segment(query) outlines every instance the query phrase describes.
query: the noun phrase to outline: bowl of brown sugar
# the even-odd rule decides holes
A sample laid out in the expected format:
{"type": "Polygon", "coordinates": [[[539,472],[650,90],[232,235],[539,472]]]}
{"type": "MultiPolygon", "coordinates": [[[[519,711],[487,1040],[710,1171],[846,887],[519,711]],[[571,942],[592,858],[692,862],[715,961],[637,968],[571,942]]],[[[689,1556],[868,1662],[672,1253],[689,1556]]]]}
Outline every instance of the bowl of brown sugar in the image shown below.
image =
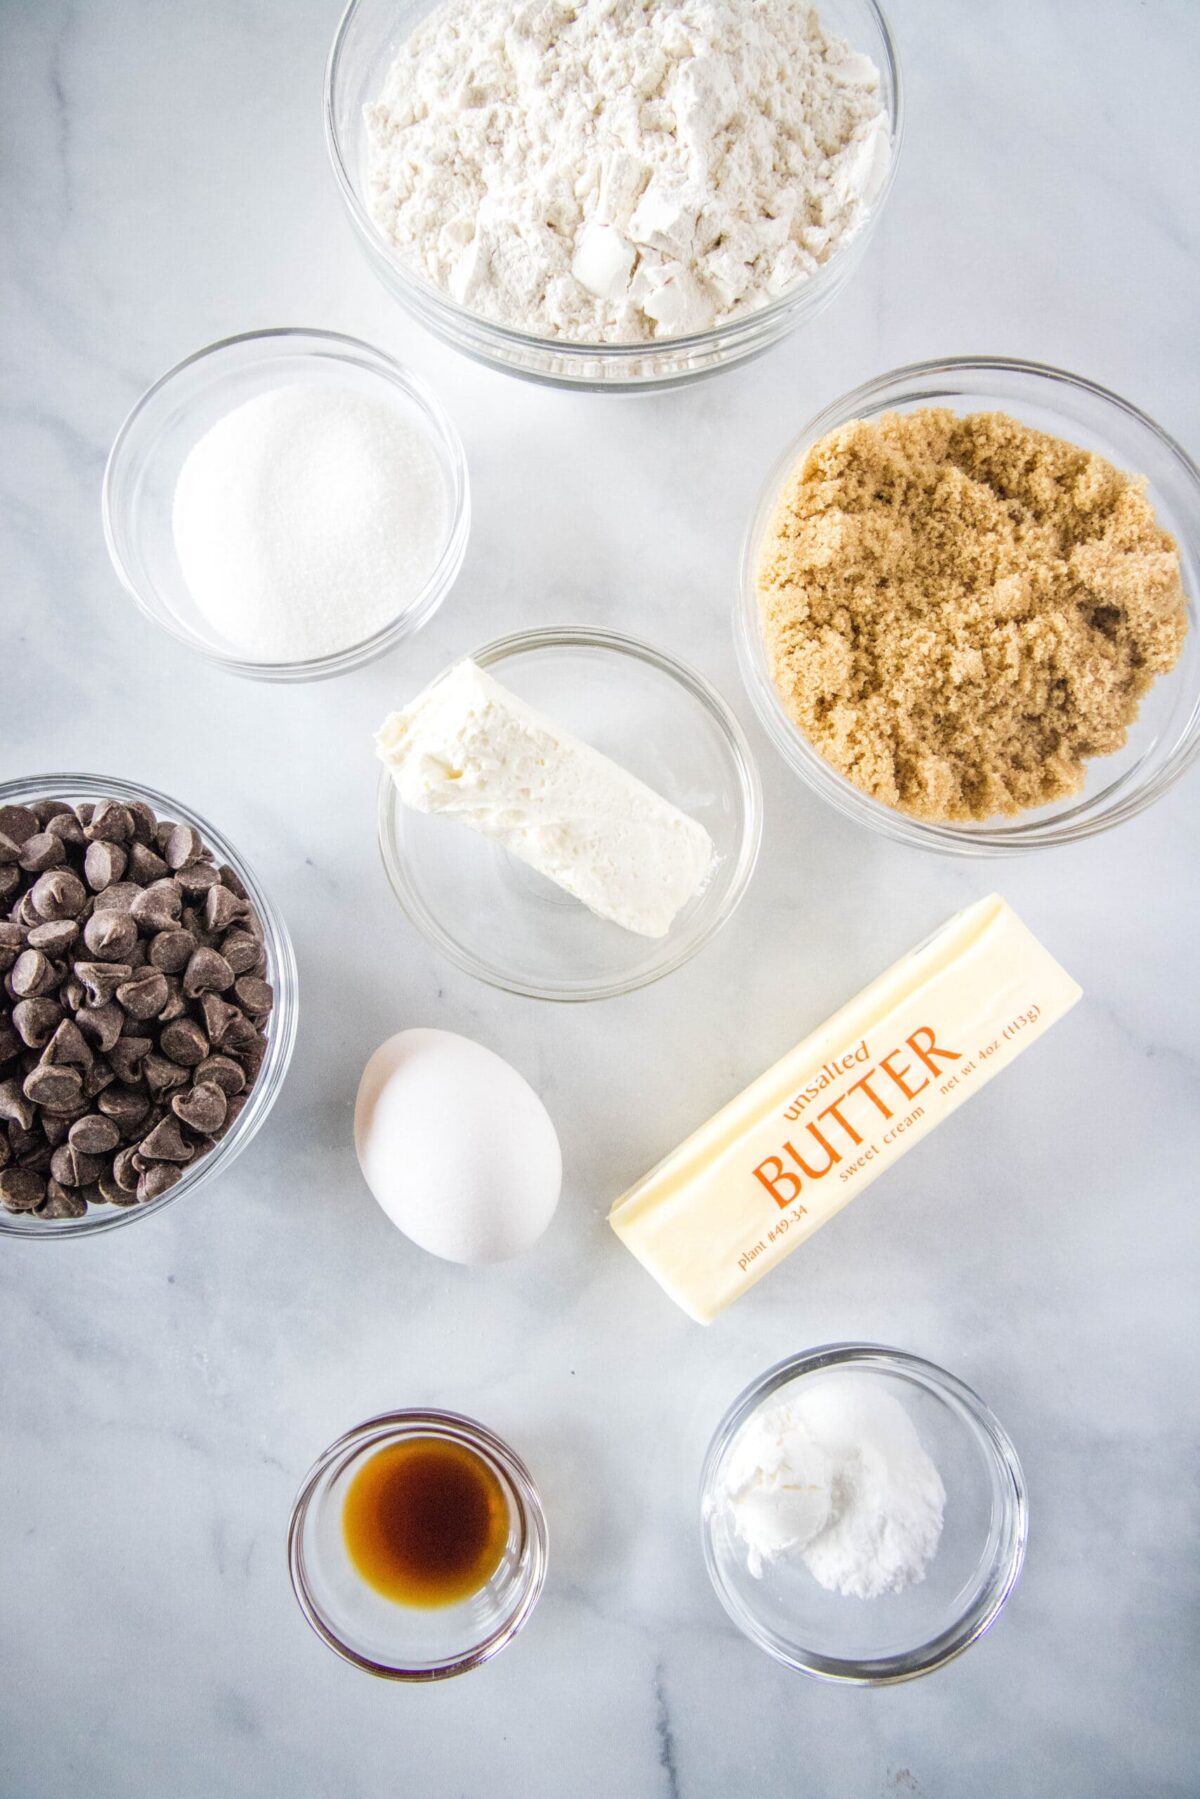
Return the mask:
{"type": "Polygon", "coordinates": [[[999,359],[965,358],[908,366],[864,385],[820,413],[792,444],[770,474],[745,543],[736,633],[744,678],[763,725],[794,771],[839,809],[893,838],[959,854],[1002,854],[1075,840],[1130,818],[1164,793],[1200,753],[1200,639],[1194,612],[1200,585],[1200,470],[1143,412],[1091,382],[1049,367],[999,359]]]}

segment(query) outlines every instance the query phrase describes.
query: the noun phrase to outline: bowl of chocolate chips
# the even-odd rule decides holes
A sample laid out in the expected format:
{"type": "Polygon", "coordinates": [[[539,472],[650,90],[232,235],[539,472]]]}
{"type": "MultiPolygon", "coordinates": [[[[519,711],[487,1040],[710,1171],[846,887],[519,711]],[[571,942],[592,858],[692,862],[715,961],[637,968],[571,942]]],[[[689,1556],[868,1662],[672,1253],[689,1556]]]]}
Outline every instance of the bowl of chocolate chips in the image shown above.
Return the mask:
{"type": "Polygon", "coordinates": [[[53,774],[0,785],[0,1232],[28,1236],[74,1235],[127,1223],[187,1194],[228,1166],[265,1120],[285,1077],[298,1024],[295,958],[283,920],[245,862],[213,827],[174,799],[114,778],[53,774]]]}

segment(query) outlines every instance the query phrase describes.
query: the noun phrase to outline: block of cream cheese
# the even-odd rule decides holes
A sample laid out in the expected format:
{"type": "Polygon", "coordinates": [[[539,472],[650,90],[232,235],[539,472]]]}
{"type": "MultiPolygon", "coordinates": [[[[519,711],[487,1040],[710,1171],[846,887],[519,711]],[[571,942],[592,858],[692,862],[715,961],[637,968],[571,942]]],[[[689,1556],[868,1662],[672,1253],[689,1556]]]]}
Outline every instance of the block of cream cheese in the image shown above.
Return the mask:
{"type": "Polygon", "coordinates": [[[709,832],[619,766],[524,703],[469,659],[448,669],[403,710],[390,715],[377,735],[378,755],[390,770],[402,803],[416,810],[449,815],[498,843],[600,915],[633,932],[654,938],[666,936],[676,915],[707,882],[715,857],[709,832]]]}
{"type": "Polygon", "coordinates": [[[699,1322],[708,1323],[1064,1015],[1080,997],[1080,989],[1042,947],[1001,898],[992,895],[954,917],[927,942],[898,962],[727,1105],[616,1202],[609,1219],[619,1237],[681,1307],[699,1322]]]}

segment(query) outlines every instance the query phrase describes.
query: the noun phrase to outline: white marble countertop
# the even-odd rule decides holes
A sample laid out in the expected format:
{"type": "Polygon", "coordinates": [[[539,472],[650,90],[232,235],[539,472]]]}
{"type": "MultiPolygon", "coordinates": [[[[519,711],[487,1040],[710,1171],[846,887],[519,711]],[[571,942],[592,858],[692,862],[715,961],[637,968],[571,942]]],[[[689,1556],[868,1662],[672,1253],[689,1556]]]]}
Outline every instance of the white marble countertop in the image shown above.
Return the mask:
{"type": "Polygon", "coordinates": [[[618,403],[534,389],[458,360],[391,308],[356,252],[326,165],[318,102],[337,0],[18,2],[0,11],[4,198],[2,736],[5,774],[76,767],[145,779],[219,821],[283,902],[300,957],[303,1026],[291,1076],[270,1122],[227,1180],[141,1226],[72,1245],[7,1244],[0,1255],[0,1790],[12,1799],[251,1796],[728,1799],[732,1796],[1186,1795],[1197,1788],[1197,1427],[1200,1422],[1196,893],[1200,776],[1115,835],[1018,863],[976,866],[892,847],[830,813],[791,778],[753,720],[734,665],[729,625],[738,539],[767,465],[816,407],[868,376],[920,356],[982,350],[1060,362],[1124,393],[1198,449],[1196,87],[1200,10],[1186,0],[988,7],[894,0],[911,110],[903,163],[886,218],[849,291],[816,325],[756,364],[685,392],[618,403]],[[749,729],[766,784],[767,836],[751,894],[721,938],[670,980],[618,1002],[561,1010],[487,991],[436,958],[398,916],[377,861],[370,729],[453,654],[505,629],[550,621],[613,623],[687,655],[725,691],[749,729]],[[425,634],[364,672],[312,687],[253,687],[196,661],[135,614],[107,565],[97,506],[104,457],[119,420],[150,379],[209,339],[275,323],[328,326],[376,340],[432,380],[462,428],[474,480],[475,526],[461,583],[425,634]],[[741,1384],[785,1352],[851,1336],[897,1344],[941,1362],[980,1390],[1013,1434],[1028,1474],[1033,1532],[1023,1582],[992,1635],[931,1679],[876,1692],[826,1688],[780,1669],[736,1634],[707,1586],[697,1541],[696,1480],[707,1435],[741,1384]],[[1066,1023],[707,1333],[676,1311],[605,1228],[611,1198],[710,1110],[942,918],[995,883],[1069,966],[1088,996],[1066,1023]],[[526,1633],[484,1672],[431,1690],[385,1686],[338,1662],[304,1626],[286,1578],[284,1531],[297,1481],[328,1440],[373,1411],[428,1401],[474,1413],[507,1436],[536,1470],[550,1515],[553,1569],[526,1633]],[[505,1054],[539,1086],[563,1134],[567,1187],[553,1227],[533,1255],[497,1270],[465,1271],[428,1259],[394,1232],[361,1184],[350,1140],[351,1101],[364,1057],[386,1033],[419,1022],[465,1031],[505,1054]]]}

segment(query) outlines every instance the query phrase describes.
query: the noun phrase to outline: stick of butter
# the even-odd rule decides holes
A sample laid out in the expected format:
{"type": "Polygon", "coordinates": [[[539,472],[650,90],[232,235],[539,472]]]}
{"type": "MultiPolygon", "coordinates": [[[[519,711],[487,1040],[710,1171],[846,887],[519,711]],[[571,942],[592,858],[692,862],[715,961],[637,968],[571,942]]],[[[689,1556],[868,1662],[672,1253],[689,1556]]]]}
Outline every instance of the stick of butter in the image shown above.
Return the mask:
{"type": "Polygon", "coordinates": [[[1068,1011],[1082,992],[998,895],[969,907],[879,978],[734,1099],[618,1200],[609,1215],[615,1232],[673,1299],[698,1322],[708,1323],[1068,1011]]]}

